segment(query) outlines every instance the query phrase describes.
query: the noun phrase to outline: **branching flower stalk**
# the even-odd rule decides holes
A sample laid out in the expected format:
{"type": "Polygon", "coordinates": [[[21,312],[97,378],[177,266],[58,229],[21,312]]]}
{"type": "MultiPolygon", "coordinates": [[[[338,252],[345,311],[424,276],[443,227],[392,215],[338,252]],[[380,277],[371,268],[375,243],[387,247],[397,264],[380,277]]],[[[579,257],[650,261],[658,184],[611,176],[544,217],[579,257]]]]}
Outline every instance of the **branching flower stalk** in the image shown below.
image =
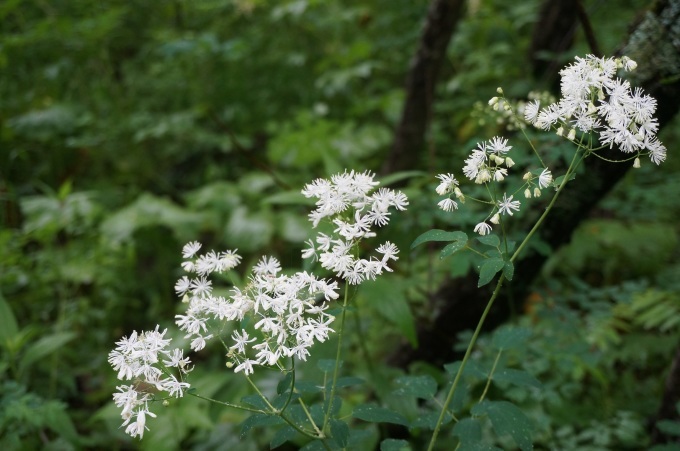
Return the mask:
{"type": "MultiPolygon", "coordinates": [[[[551,211],[555,203],[579,165],[588,157],[607,147],[616,146],[623,152],[634,156],[617,162],[634,160],[634,168],[640,167],[640,156],[648,155],[653,163],[658,165],[666,159],[666,149],[656,136],[659,121],[655,118],[656,100],[644,93],[641,88],[632,89],[627,81],[614,78],[618,69],[635,70],[635,62],[626,57],[605,59],[589,55],[585,58],[576,58],[576,62],[561,71],[562,99],[540,110],[540,102],[536,101],[527,105],[524,112],[525,120],[539,129],[552,130],[576,145],[576,150],[565,174],[559,182],[555,181],[537,150],[523,129],[522,130],[543,169],[527,172],[523,178],[525,193],[527,199],[540,196],[542,190],[552,185],[556,190],[548,205],[513,254],[507,259],[507,246],[505,256],[510,264],[514,263],[551,211]],[[593,141],[595,134],[601,145],[595,148],[593,141]],[[530,189],[535,182],[534,192],[530,189]],[[575,137],[580,132],[580,138],[575,137]]],[[[506,169],[515,164],[506,155],[510,149],[506,140],[496,137],[488,143],[481,143],[465,162],[464,174],[476,183],[485,185],[494,207],[487,217],[492,224],[501,224],[500,215],[512,216],[520,207],[520,203],[504,193],[502,202],[489,185],[499,183],[508,175],[506,169]]],[[[443,404],[427,450],[433,450],[450,404],[484,323],[506,279],[504,271],[500,276],[470,340],[460,365],[443,404]]],[[[441,195],[453,193],[460,202],[466,200],[453,174],[439,174],[440,183],[436,191],[441,195]]],[[[439,202],[439,207],[447,212],[458,208],[457,202],[448,197],[439,202]]],[[[483,236],[491,232],[492,228],[485,220],[474,227],[474,231],[483,236]]],[[[512,107],[503,97],[495,97],[488,103],[497,109],[501,103],[506,110],[512,107]]],[[[498,92],[502,96],[504,92],[499,87],[498,92]]],[[[506,243],[504,226],[502,232],[506,243]]]]}
{"type": "MultiPolygon", "coordinates": [[[[295,392],[295,359],[305,362],[314,343],[326,341],[334,330],[330,327],[336,318],[327,312],[330,302],[339,298],[338,282],[320,278],[308,271],[285,275],[277,258],[265,256],[253,267],[246,287],[233,287],[228,297],[215,295],[209,275],[233,270],[242,258],[235,251],[198,253],[202,246],[198,241],[184,245],[182,268],[191,275],[179,279],[174,290],[187,306],[186,313],[176,315],[176,324],[185,334],[194,353],[202,350],[216,337],[226,351],[226,366],[236,373],[242,373],[266,406],[264,411],[195,395],[199,398],[249,412],[279,416],[299,433],[320,441],[329,450],[327,426],[332,414],[342,352],[350,285],[357,285],[391,270],[389,262],[398,259],[398,247],[387,241],[374,249],[377,255],[361,258],[358,243],[376,236],[372,228],[387,225],[392,209],[405,210],[409,201],[403,193],[384,188],[373,191],[378,184],[371,172],[335,174],[330,180],[318,179],[304,187],[303,196],[317,198],[316,207],[309,216],[315,228],[324,220],[336,227],[332,234],[318,233],[302,253],[303,258],[318,259],[322,267],[346,282],[330,394],[321,429],[313,420],[301,398],[299,402],[314,430],[310,431],[297,424],[285,414],[295,392]],[[278,368],[282,373],[293,372],[287,400],[280,410],[276,408],[250,377],[258,366],[278,368]],[[291,358],[291,366],[288,370],[281,360],[291,358]]],[[[185,378],[193,368],[181,349],[168,349],[171,339],[164,338],[167,330],[160,332],[157,325],[155,331],[134,333],[119,341],[108,359],[120,380],[132,380],[134,384],[118,387],[119,393],[114,394],[114,401],[122,410],[123,425],[130,436],[143,438],[147,417],[155,417],[148,407],[160,392],[167,392],[169,397],[181,398],[190,387],[185,378]]]]}

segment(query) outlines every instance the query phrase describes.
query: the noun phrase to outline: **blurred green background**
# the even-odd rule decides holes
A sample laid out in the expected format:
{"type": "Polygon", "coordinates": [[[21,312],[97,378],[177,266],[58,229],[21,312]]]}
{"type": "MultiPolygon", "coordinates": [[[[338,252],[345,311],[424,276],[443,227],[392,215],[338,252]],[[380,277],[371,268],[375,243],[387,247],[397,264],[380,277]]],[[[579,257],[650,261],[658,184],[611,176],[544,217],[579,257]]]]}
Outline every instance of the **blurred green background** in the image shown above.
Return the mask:
{"type": "MultiPolygon", "coordinates": [[[[311,229],[296,192],[313,179],[348,169],[379,171],[388,158],[405,99],[405,81],[427,13],[428,2],[408,0],[280,0],[127,0],[6,0],[0,4],[0,407],[0,449],[267,449],[272,433],[238,435],[242,415],[188,399],[173,405],[149,423],[151,430],[140,443],[124,435],[111,396],[117,382],[105,359],[117,339],[136,330],[170,326],[180,307],[173,290],[184,242],[197,239],[208,249],[237,249],[244,258],[241,274],[264,253],[277,256],[286,268],[301,268],[300,250],[311,229]]],[[[664,395],[664,381],[680,337],[680,268],[678,251],[680,179],[675,151],[680,135],[677,119],[660,134],[670,156],[660,169],[645,161],[641,169],[630,173],[579,227],[570,244],[553,252],[524,307],[511,321],[531,329],[536,339],[509,358],[535,375],[544,386],[540,395],[523,386],[506,391],[535,423],[537,447],[544,449],[639,449],[651,443],[650,427],[664,395]]],[[[427,298],[444,280],[467,272],[469,261],[440,260],[424,250],[408,255],[412,239],[432,227],[454,229],[474,224],[474,214],[448,215],[436,211],[434,173],[458,171],[473,143],[504,132],[493,115],[480,109],[501,85],[508,97],[524,98],[530,90],[550,89],[550,83],[531,72],[530,38],[540,26],[540,1],[468,1],[441,68],[426,146],[412,174],[401,180],[412,206],[385,233],[403,249],[399,267],[392,279],[363,287],[355,299],[362,318],[351,327],[364,334],[363,347],[350,342],[347,371],[384,381],[410,370],[382,364],[395,346],[416,345],[416,326],[432,316],[427,298]]],[[[643,0],[589,1],[583,2],[603,52],[609,56],[625,42],[632,25],[651,4],[643,0]]],[[[221,353],[204,352],[192,358],[198,363],[192,382],[217,399],[235,400],[249,392],[240,379],[224,368],[221,353]]],[[[545,55],[563,63],[590,50],[578,26],[571,47],[560,55],[545,55]]],[[[396,403],[387,392],[370,385],[348,395],[396,403]]],[[[445,380],[441,368],[421,361],[410,368],[445,380]]],[[[372,429],[367,449],[388,431],[372,429]]],[[[478,361],[493,359],[482,341],[478,361]]],[[[664,425],[671,436],[680,430],[677,422],[664,425]]]]}

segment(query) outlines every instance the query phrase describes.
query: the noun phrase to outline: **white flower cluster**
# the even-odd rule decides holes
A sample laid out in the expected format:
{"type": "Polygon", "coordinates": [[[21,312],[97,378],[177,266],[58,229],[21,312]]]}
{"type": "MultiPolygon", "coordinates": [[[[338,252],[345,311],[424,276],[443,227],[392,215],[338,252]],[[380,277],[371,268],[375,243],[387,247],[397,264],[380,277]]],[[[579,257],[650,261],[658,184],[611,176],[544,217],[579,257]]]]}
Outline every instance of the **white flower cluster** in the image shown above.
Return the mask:
{"type": "Polygon", "coordinates": [[[373,180],[374,175],[369,172],[357,173],[353,171],[332,176],[331,180],[318,179],[305,186],[302,193],[306,198],[317,198],[316,208],[308,217],[316,228],[322,219],[329,218],[336,227],[332,236],[319,232],[315,240],[308,240],[308,248],[303,251],[302,258],[317,258],[323,267],[332,271],[351,284],[358,284],[367,279],[373,279],[384,271],[391,271],[387,264],[390,259],[397,260],[398,247],[387,241],[375,250],[383,256],[379,259],[372,257],[368,259],[359,258],[352,253],[360,239],[375,237],[372,226],[385,226],[389,221],[390,215],[389,207],[393,207],[399,210],[405,210],[408,203],[405,193],[384,188],[370,194],[379,183],[373,180]]]}
{"type": "MultiPolygon", "coordinates": [[[[187,334],[185,338],[192,338],[191,347],[197,351],[204,348],[207,340],[213,337],[209,330],[208,320],[229,321],[241,321],[248,315],[252,315],[253,337],[244,329],[234,331],[232,337],[234,344],[229,349],[229,366],[235,366],[235,372],[243,371],[246,375],[252,374],[254,365],[276,365],[281,357],[297,357],[305,361],[309,353],[308,348],[316,341],[325,341],[332,330],[329,325],[335,318],[324,311],[328,308],[320,296],[326,300],[337,299],[337,282],[329,283],[305,272],[296,273],[292,276],[280,275],[281,265],[274,257],[263,257],[253,269],[249,284],[243,289],[233,288],[229,297],[213,296],[211,283],[206,276],[211,273],[231,269],[239,263],[240,257],[232,251],[220,254],[211,253],[183,263],[183,267],[198,274],[198,278],[190,279],[185,276],[174,286],[178,294],[187,298],[189,305],[185,315],[176,315],[176,324],[187,334]],[[207,268],[203,272],[197,268],[207,268]]],[[[201,246],[197,242],[186,244],[183,256],[190,259],[201,246]]]]}
{"type": "Polygon", "coordinates": [[[599,58],[589,54],[584,58],[576,57],[576,62],[561,70],[561,99],[541,110],[539,100],[525,106],[525,119],[536,127],[546,130],[556,127],[559,136],[566,134],[568,139],[575,140],[577,129],[584,133],[597,132],[603,145],[616,146],[625,153],[641,152],[647,150],[652,162],[658,165],[666,159],[666,149],[656,136],[658,129],[658,122],[654,115],[656,108],[656,100],[639,88],[632,89],[630,83],[615,77],[618,69],[633,71],[637,64],[627,57],[617,58],[599,58]]]}
{"type": "MultiPolygon", "coordinates": [[[[473,150],[470,155],[465,161],[463,172],[466,177],[478,184],[485,184],[503,181],[508,175],[508,169],[514,165],[514,161],[507,155],[512,148],[506,139],[499,137],[493,137],[490,141],[478,143],[477,148],[473,150]]],[[[465,202],[465,198],[454,175],[449,173],[436,175],[440,182],[436,189],[437,194],[447,197],[438,203],[438,207],[445,211],[452,211],[458,208],[458,203],[449,196],[453,193],[459,202],[465,202]]],[[[514,212],[520,210],[520,201],[513,199],[513,195],[508,196],[505,192],[502,200],[492,201],[493,207],[487,218],[492,224],[500,224],[500,214],[512,216],[514,212]]],[[[525,177],[526,185],[531,187],[534,179],[538,179],[538,186],[535,187],[534,196],[540,196],[540,190],[552,184],[552,173],[545,167],[543,171],[539,176],[535,177],[530,173],[525,177]]],[[[474,231],[482,235],[486,235],[491,232],[492,226],[484,220],[475,226],[474,231]]],[[[531,197],[531,193],[528,188],[525,192],[525,197],[531,197]]]]}
{"type": "Polygon", "coordinates": [[[159,325],[154,330],[143,332],[139,335],[135,330],[129,337],[125,337],[116,343],[117,347],[109,353],[108,360],[114,370],[118,372],[118,380],[134,380],[135,384],[118,386],[118,392],[112,396],[117,407],[122,408],[121,416],[124,421],[122,426],[127,426],[125,432],[134,437],[138,436],[142,438],[145,430],[146,416],[157,416],[149,411],[148,403],[154,396],[147,390],[155,390],[161,392],[167,392],[169,396],[182,397],[185,391],[190,385],[182,380],[182,376],[189,372],[190,359],[184,357],[181,349],[168,350],[171,339],[163,338],[167,330],[159,332],[159,325]],[[180,379],[170,372],[170,368],[176,368],[180,374],[180,379]]]}

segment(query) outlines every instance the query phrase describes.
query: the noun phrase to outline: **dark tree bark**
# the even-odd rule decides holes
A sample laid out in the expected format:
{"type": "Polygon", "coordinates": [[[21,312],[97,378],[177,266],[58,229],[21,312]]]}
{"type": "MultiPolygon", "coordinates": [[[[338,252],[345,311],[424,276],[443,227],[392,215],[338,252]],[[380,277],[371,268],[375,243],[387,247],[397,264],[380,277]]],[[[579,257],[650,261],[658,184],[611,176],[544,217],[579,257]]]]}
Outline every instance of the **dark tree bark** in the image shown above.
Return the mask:
{"type": "Polygon", "coordinates": [[[445,58],[447,47],[460,17],[464,0],[434,0],[430,6],[417,51],[411,62],[406,84],[406,98],[401,118],[396,130],[392,149],[384,163],[382,172],[387,173],[414,168],[425,146],[425,136],[429,125],[437,80],[442,62],[445,58]]]}
{"type": "Polygon", "coordinates": [[[542,5],[533,34],[531,45],[529,50],[534,78],[541,81],[548,86],[553,86],[557,76],[557,72],[562,66],[559,56],[572,47],[578,19],[576,8],[574,8],[574,0],[547,0],[542,5]]]}
{"type": "MultiPolygon", "coordinates": [[[[669,123],[680,107],[680,49],[672,43],[680,41],[680,0],[659,2],[656,7],[633,31],[628,42],[621,52],[638,62],[638,70],[636,84],[658,100],[657,115],[661,129],[669,123]]],[[[489,298],[492,287],[488,285],[482,289],[476,289],[477,273],[470,273],[464,278],[453,280],[440,287],[431,300],[430,309],[439,313],[430,323],[420,325],[418,331],[419,348],[413,349],[406,345],[399,347],[389,360],[394,365],[405,367],[413,361],[421,360],[436,364],[440,364],[451,361],[458,357],[453,351],[457,334],[476,325],[489,298]]],[[[553,212],[546,220],[539,232],[540,239],[555,249],[568,242],[574,230],[596,205],[631,168],[631,164],[612,164],[597,158],[590,158],[586,165],[587,175],[569,186],[553,207],[553,212]]],[[[518,310],[536,276],[545,262],[546,257],[537,253],[524,256],[516,265],[515,277],[511,283],[506,283],[505,290],[496,302],[485,323],[485,330],[491,330],[507,320],[513,309],[518,310]]],[[[610,159],[619,159],[621,154],[617,148],[601,154],[610,159]]]]}

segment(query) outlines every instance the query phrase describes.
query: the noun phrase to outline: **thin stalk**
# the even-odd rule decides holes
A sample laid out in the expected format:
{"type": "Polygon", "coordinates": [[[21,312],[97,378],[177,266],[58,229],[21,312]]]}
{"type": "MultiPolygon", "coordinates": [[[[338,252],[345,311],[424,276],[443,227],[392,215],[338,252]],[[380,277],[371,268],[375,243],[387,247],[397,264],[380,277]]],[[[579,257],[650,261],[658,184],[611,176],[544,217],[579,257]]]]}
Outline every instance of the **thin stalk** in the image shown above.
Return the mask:
{"type": "Polygon", "coordinates": [[[502,353],[502,348],[498,353],[495,360],[491,370],[487,379],[487,382],[484,389],[482,394],[480,397],[478,402],[481,403],[485,397],[487,393],[491,383],[492,378],[502,353]]]}
{"type": "MultiPolygon", "coordinates": [[[[437,440],[446,411],[452,399],[461,377],[463,371],[489,312],[496,298],[497,298],[505,278],[504,274],[501,274],[496,286],[485,308],[474,332],[448,394],[434,430],[428,449],[428,451],[432,451],[437,440]]],[[[557,191],[543,213],[536,222],[530,231],[510,258],[511,263],[515,260],[526,246],[530,239],[542,224],[554,205],[557,199],[569,180],[569,177],[580,163],[583,159],[578,160],[579,152],[577,150],[557,191]]]]}
{"type": "Polygon", "coordinates": [[[437,440],[445,414],[453,398],[453,395],[457,387],[461,377],[463,368],[464,368],[468,360],[478,336],[480,333],[485,320],[495,300],[500,292],[500,289],[506,277],[502,274],[499,279],[491,297],[474,332],[466,351],[460,366],[457,372],[452,385],[448,393],[441,412],[436,424],[428,449],[428,451],[432,451],[437,440]]]}
{"type": "Polygon", "coordinates": [[[345,285],[345,290],[340,325],[338,333],[338,340],[335,364],[331,386],[330,398],[328,401],[328,409],[325,414],[323,424],[321,430],[325,431],[327,425],[332,411],[339,369],[339,364],[342,350],[342,346],[344,327],[347,309],[349,288],[349,284],[346,280],[345,285]]]}
{"type": "Polygon", "coordinates": [[[245,376],[247,380],[249,383],[261,398],[267,405],[271,410],[272,413],[276,413],[277,414],[281,412],[278,409],[274,408],[267,398],[259,389],[254,383],[249,376],[245,376]]]}
{"type": "Polygon", "coordinates": [[[255,413],[261,413],[265,414],[270,413],[259,409],[257,409],[238,405],[214,399],[197,394],[188,392],[188,394],[197,398],[223,405],[227,407],[234,408],[240,410],[247,411],[255,413]]]}

